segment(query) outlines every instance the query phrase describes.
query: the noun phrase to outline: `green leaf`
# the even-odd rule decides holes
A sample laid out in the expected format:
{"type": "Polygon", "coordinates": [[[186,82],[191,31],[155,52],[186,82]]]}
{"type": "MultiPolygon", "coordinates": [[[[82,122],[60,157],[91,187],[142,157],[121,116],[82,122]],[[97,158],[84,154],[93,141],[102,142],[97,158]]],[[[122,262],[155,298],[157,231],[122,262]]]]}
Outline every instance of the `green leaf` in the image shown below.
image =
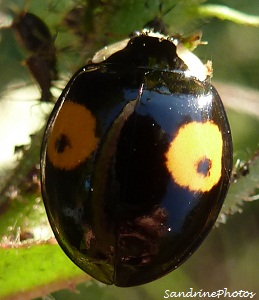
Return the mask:
{"type": "Polygon", "coordinates": [[[16,248],[0,248],[0,257],[1,255],[0,266],[1,273],[0,278],[0,299],[11,299],[11,295],[19,295],[24,299],[28,299],[43,295],[51,289],[61,289],[65,286],[72,286],[83,280],[87,281],[87,275],[85,274],[79,269],[67,258],[58,245],[41,244],[16,248]]]}

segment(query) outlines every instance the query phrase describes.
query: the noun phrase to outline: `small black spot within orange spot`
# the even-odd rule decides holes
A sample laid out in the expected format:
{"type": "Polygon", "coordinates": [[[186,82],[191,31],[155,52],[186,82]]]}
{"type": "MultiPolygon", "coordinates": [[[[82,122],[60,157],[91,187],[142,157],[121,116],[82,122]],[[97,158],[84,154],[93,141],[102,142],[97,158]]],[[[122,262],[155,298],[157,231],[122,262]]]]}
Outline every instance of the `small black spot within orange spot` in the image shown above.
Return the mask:
{"type": "Polygon", "coordinates": [[[204,157],[198,162],[197,167],[197,172],[201,174],[205,177],[211,176],[210,175],[210,170],[212,166],[212,164],[211,160],[205,157],[204,157]]]}
{"type": "Polygon", "coordinates": [[[58,154],[59,153],[63,153],[67,147],[70,147],[71,149],[71,144],[69,139],[67,135],[63,134],[62,134],[56,139],[55,144],[55,148],[58,154]]]}

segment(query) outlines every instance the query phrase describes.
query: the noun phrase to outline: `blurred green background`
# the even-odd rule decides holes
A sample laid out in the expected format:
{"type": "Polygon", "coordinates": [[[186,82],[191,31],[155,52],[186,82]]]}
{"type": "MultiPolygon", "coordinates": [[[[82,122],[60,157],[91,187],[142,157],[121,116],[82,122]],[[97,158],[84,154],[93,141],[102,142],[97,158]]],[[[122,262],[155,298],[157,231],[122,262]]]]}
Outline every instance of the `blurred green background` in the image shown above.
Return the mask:
{"type": "MultiPolygon", "coordinates": [[[[214,229],[193,256],[178,269],[165,277],[152,283],[138,287],[124,289],[102,285],[92,280],[82,284],[76,288],[80,293],[66,290],[57,292],[52,295],[54,299],[97,299],[107,300],[126,299],[145,299],[149,300],[164,299],[164,290],[179,291],[189,291],[191,287],[198,291],[202,289],[206,291],[216,291],[226,288],[231,292],[242,290],[256,293],[259,298],[258,272],[259,268],[259,201],[245,203],[242,208],[243,212],[229,217],[226,224],[214,229]]],[[[254,28],[237,25],[229,22],[213,19],[196,23],[197,29],[203,31],[203,40],[208,41],[208,45],[201,45],[194,51],[203,61],[212,60],[214,72],[213,82],[233,83],[241,87],[259,90],[259,28],[254,28]]],[[[2,29],[0,39],[0,68],[1,72],[0,89],[1,98],[12,89],[11,83],[23,81],[30,85],[34,85],[26,69],[21,63],[27,56],[13,37],[12,29],[2,29]]],[[[233,134],[235,158],[248,159],[259,145],[259,118],[251,114],[247,114],[240,110],[231,110],[227,109],[233,134]]],[[[51,27],[54,35],[56,31],[54,25],[57,18],[61,18],[60,5],[63,5],[62,13],[69,8],[73,1],[48,1],[38,0],[30,2],[30,10],[42,17],[51,27]],[[51,3],[58,10],[48,13],[51,3]]],[[[79,67],[83,64],[84,57],[79,57],[75,51],[64,51],[59,52],[59,66],[64,82],[79,67]]],[[[243,1],[239,0],[219,1],[214,0],[206,3],[224,4],[243,12],[259,15],[259,0],[253,0],[243,1]]],[[[66,45],[68,37],[65,32],[60,32],[57,39],[59,49],[66,45]]],[[[10,5],[10,1],[0,1],[0,11],[5,11],[10,5]]],[[[248,99],[236,99],[244,102],[244,106],[249,105],[249,92],[248,99]]],[[[23,8],[23,1],[16,1],[19,8],[23,8]]],[[[5,147],[4,141],[0,140],[1,148],[5,147]]],[[[39,267],[42,262],[39,258],[39,267]]],[[[124,38],[119,36],[118,39],[124,38]]]]}

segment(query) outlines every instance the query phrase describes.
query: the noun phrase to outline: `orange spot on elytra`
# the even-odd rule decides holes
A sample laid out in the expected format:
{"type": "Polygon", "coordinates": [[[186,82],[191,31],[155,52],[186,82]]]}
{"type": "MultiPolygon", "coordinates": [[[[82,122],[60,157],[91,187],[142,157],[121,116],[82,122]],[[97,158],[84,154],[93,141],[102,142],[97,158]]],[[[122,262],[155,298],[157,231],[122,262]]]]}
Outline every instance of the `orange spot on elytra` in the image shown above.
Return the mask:
{"type": "Polygon", "coordinates": [[[166,165],[169,172],[174,180],[178,185],[191,191],[197,191],[206,192],[211,190],[211,188],[217,184],[221,176],[222,166],[222,160],[223,142],[221,133],[217,125],[211,121],[201,122],[197,122],[195,121],[181,126],[176,135],[172,141],[166,154],[166,165]]]}
{"type": "Polygon", "coordinates": [[[74,168],[91,155],[93,151],[97,148],[98,140],[96,136],[96,120],[92,113],[84,106],[80,104],[67,100],[66,100],[57,115],[51,127],[48,143],[47,152],[48,157],[54,166],[61,169],[69,170],[74,168]]]}

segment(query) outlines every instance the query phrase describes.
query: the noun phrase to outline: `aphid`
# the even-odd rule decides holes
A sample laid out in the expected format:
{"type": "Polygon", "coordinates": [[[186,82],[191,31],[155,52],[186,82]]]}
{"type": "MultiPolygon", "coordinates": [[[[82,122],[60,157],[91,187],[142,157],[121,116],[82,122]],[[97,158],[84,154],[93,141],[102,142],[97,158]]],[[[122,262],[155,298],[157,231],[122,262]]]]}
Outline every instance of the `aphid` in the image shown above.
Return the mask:
{"type": "Polygon", "coordinates": [[[57,63],[56,48],[54,44],[54,38],[46,24],[36,15],[28,12],[23,12],[16,16],[13,22],[12,27],[15,31],[17,38],[21,44],[29,53],[29,57],[25,60],[25,64],[34,78],[37,82],[41,90],[41,101],[52,101],[52,95],[50,90],[52,86],[52,82],[58,79],[57,67],[57,63]]]}

